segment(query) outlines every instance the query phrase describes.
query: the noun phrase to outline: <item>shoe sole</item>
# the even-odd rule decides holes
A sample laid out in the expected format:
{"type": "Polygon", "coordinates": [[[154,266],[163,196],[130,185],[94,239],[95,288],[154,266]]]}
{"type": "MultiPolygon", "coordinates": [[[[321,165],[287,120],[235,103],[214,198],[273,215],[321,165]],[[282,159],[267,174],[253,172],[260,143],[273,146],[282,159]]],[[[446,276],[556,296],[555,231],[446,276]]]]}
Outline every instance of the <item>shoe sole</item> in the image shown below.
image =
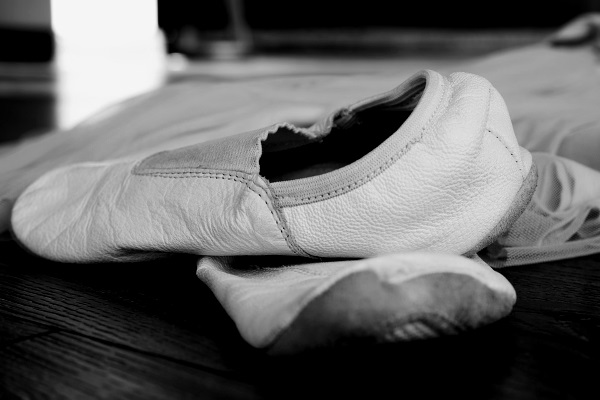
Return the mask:
{"type": "Polygon", "coordinates": [[[506,233],[515,222],[521,215],[530,202],[537,186],[537,182],[538,174],[536,164],[532,163],[530,170],[519,190],[515,196],[510,208],[507,212],[491,231],[476,245],[469,251],[463,254],[468,257],[474,255],[494,242],[501,236],[506,233]]]}
{"type": "Polygon", "coordinates": [[[373,271],[361,271],[343,278],[328,290],[308,304],[294,320],[266,350],[269,355],[291,355],[313,350],[354,345],[402,342],[427,339],[456,334],[489,324],[509,314],[516,299],[508,293],[494,290],[470,275],[453,272],[440,272],[419,276],[397,284],[382,281],[373,271]]]}

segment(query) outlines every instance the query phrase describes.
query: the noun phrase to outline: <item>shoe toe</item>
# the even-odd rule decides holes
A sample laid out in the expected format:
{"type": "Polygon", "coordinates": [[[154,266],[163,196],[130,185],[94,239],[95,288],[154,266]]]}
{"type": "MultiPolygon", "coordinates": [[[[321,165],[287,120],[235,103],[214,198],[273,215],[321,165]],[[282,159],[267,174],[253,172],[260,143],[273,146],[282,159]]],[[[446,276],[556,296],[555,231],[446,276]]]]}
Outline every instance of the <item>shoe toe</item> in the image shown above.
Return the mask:
{"type": "Polygon", "coordinates": [[[89,163],[55,169],[46,174],[31,185],[27,189],[18,199],[12,211],[12,229],[17,239],[22,243],[26,243],[28,249],[43,257],[58,261],[67,261],[63,254],[76,254],[69,261],[77,262],[77,257],[84,258],[86,254],[95,243],[99,243],[96,237],[90,237],[90,227],[103,221],[93,221],[98,211],[97,189],[100,178],[105,172],[105,167],[101,164],[89,163]]]}

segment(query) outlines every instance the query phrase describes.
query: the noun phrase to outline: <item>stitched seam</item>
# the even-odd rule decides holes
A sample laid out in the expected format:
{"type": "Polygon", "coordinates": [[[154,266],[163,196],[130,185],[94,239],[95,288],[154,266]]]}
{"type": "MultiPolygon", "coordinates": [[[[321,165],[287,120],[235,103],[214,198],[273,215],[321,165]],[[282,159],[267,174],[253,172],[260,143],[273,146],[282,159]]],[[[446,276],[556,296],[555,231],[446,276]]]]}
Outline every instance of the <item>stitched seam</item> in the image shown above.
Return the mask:
{"type": "Polygon", "coordinates": [[[241,182],[248,182],[250,181],[243,172],[238,173],[220,172],[187,171],[164,171],[156,170],[151,172],[137,172],[133,175],[144,176],[148,176],[170,178],[181,178],[196,177],[219,178],[230,180],[237,180],[241,182]]]}
{"type": "Polygon", "coordinates": [[[487,125],[489,121],[490,117],[491,104],[493,99],[493,88],[490,84],[489,91],[489,98],[487,110],[486,125],[484,129],[498,140],[506,149],[510,154],[516,163],[518,168],[523,176],[523,169],[516,156],[510,149],[505,141],[497,134],[490,129],[487,125]]]}
{"type": "MultiPolygon", "coordinates": [[[[327,193],[319,195],[300,198],[296,198],[293,196],[278,196],[274,193],[274,197],[279,200],[291,199],[296,201],[295,204],[287,205],[281,207],[290,207],[298,205],[297,203],[304,203],[334,197],[347,192],[361,186],[371,180],[393,164],[411,149],[413,145],[421,141],[432,122],[437,116],[443,104],[448,104],[453,93],[448,93],[447,97],[445,102],[441,100],[432,114],[421,130],[419,136],[408,143],[380,166],[366,176],[343,187],[327,193]]],[[[443,80],[442,82],[444,89],[452,89],[452,84],[447,86],[443,80]]]]}
{"type": "Polygon", "coordinates": [[[217,173],[195,172],[192,171],[188,172],[170,172],[142,173],[138,175],[149,176],[173,179],[198,178],[219,179],[236,181],[244,184],[248,189],[257,194],[266,205],[274,219],[278,228],[290,250],[295,254],[301,256],[306,256],[300,252],[290,243],[291,237],[287,229],[280,219],[278,214],[261,193],[250,186],[250,180],[233,174],[223,173],[217,173]]]}
{"type": "Polygon", "coordinates": [[[522,174],[523,173],[523,169],[514,153],[510,150],[505,141],[500,138],[497,134],[488,128],[484,129],[498,140],[506,149],[510,154],[517,165],[517,166],[522,174]]]}
{"type": "MultiPolygon", "coordinates": [[[[295,201],[303,202],[323,199],[337,196],[364,184],[374,178],[390,166],[409,150],[411,146],[420,141],[421,137],[420,137],[410,142],[401,150],[379,167],[366,176],[343,187],[320,195],[306,197],[297,199],[295,201]]],[[[279,199],[295,199],[293,196],[285,196],[281,197],[275,196],[279,199]]]]}
{"type": "MultiPolygon", "coordinates": [[[[297,254],[312,258],[319,258],[304,250],[296,241],[293,237],[289,229],[285,231],[288,233],[286,240],[291,249],[297,254]]],[[[273,205],[280,220],[283,226],[287,226],[287,221],[282,211],[282,208],[279,203],[279,198],[275,195],[273,190],[268,180],[264,179],[266,185],[270,192],[273,197],[273,205]]]]}

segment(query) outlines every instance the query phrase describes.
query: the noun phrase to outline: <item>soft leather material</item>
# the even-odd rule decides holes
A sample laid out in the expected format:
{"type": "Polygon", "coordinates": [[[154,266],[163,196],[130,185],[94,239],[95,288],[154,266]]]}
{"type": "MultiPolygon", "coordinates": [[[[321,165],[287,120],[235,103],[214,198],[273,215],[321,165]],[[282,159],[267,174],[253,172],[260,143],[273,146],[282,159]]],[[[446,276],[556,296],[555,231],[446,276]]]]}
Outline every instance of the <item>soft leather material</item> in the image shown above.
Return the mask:
{"type": "Polygon", "coordinates": [[[309,254],[325,257],[341,256],[350,257],[361,257],[393,252],[423,249],[461,254],[466,253],[488,233],[508,211],[531,166],[531,154],[518,146],[506,107],[500,95],[486,80],[474,75],[457,73],[444,80],[444,84],[433,89],[440,92],[433,112],[417,115],[421,118],[407,120],[398,133],[416,137],[400,150],[404,152],[388,167],[369,181],[343,194],[307,204],[284,207],[283,212],[296,241],[309,254]]]}
{"type": "Polygon", "coordinates": [[[59,169],[47,174],[30,186],[20,198],[13,210],[13,226],[18,239],[36,253],[50,259],[69,262],[124,261],[142,260],[163,253],[182,252],[196,254],[293,254],[287,245],[273,210],[263,189],[256,185],[245,175],[233,173],[155,173],[146,175],[132,174],[130,162],[81,164],[59,169]]]}
{"type": "MultiPolygon", "coordinates": [[[[197,275],[213,292],[235,323],[242,337],[253,346],[266,349],[282,338],[307,307],[332,291],[342,290],[346,291],[320,305],[322,311],[335,310],[335,315],[326,315],[321,320],[321,338],[314,334],[307,334],[300,344],[297,338],[277,352],[299,352],[308,348],[357,336],[376,325],[388,325],[388,329],[373,331],[371,339],[377,341],[400,341],[420,339],[454,333],[483,326],[506,316],[511,310],[516,300],[514,288],[505,278],[480,260],[447,254],[419,253],[387,255],[363,260],[312,263],[296,258],[262,258],[206,257],[198,261],[197,275]],[[348,287],[336,287],[344,279],[366,271],[374,275],[378,283],[374,286],[371,281],[356,281],[351,293],[347,293],[348,287]],[[437,278],[445,274],[466,277],[469,284],[461,285],[446,293],[443,285],[437,278]],[[419,326],[423,319],[431,315],[437,316],[435,326],[419,326]],[[345,315],[353,321],[352,325],[341,322],[336,316],[345,315]],[[381,305],[373,300],[390,291],[395,295],[383,297],[381,305]],[[361,285],[368,285],[367,298],[361,291],[361,285]],[[420,281],[419,285],[412,284],[417,277],[420,281]]],[[[292,329],[303,329],[295,325],[292,329]]]]}

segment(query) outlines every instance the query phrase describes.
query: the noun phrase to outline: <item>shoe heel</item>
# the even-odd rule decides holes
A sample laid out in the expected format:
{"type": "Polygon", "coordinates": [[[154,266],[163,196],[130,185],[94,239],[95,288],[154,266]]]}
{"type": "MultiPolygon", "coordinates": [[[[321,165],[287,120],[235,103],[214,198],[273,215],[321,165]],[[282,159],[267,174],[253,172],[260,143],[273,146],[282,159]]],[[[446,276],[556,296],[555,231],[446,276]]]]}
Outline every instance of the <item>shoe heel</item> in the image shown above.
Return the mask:
{"type": "Polygon", "coordinates": [[[473,255],[490,245],[499,237],[506,233],[514,223],[521,215],[531,200],[537,186],[537,178],[538,174],[536,165],[532,162],[528,175],[526,176],[509,209],[499,222],[496,225],[473,249],[463,254],[468,257],[473,255]]]}

